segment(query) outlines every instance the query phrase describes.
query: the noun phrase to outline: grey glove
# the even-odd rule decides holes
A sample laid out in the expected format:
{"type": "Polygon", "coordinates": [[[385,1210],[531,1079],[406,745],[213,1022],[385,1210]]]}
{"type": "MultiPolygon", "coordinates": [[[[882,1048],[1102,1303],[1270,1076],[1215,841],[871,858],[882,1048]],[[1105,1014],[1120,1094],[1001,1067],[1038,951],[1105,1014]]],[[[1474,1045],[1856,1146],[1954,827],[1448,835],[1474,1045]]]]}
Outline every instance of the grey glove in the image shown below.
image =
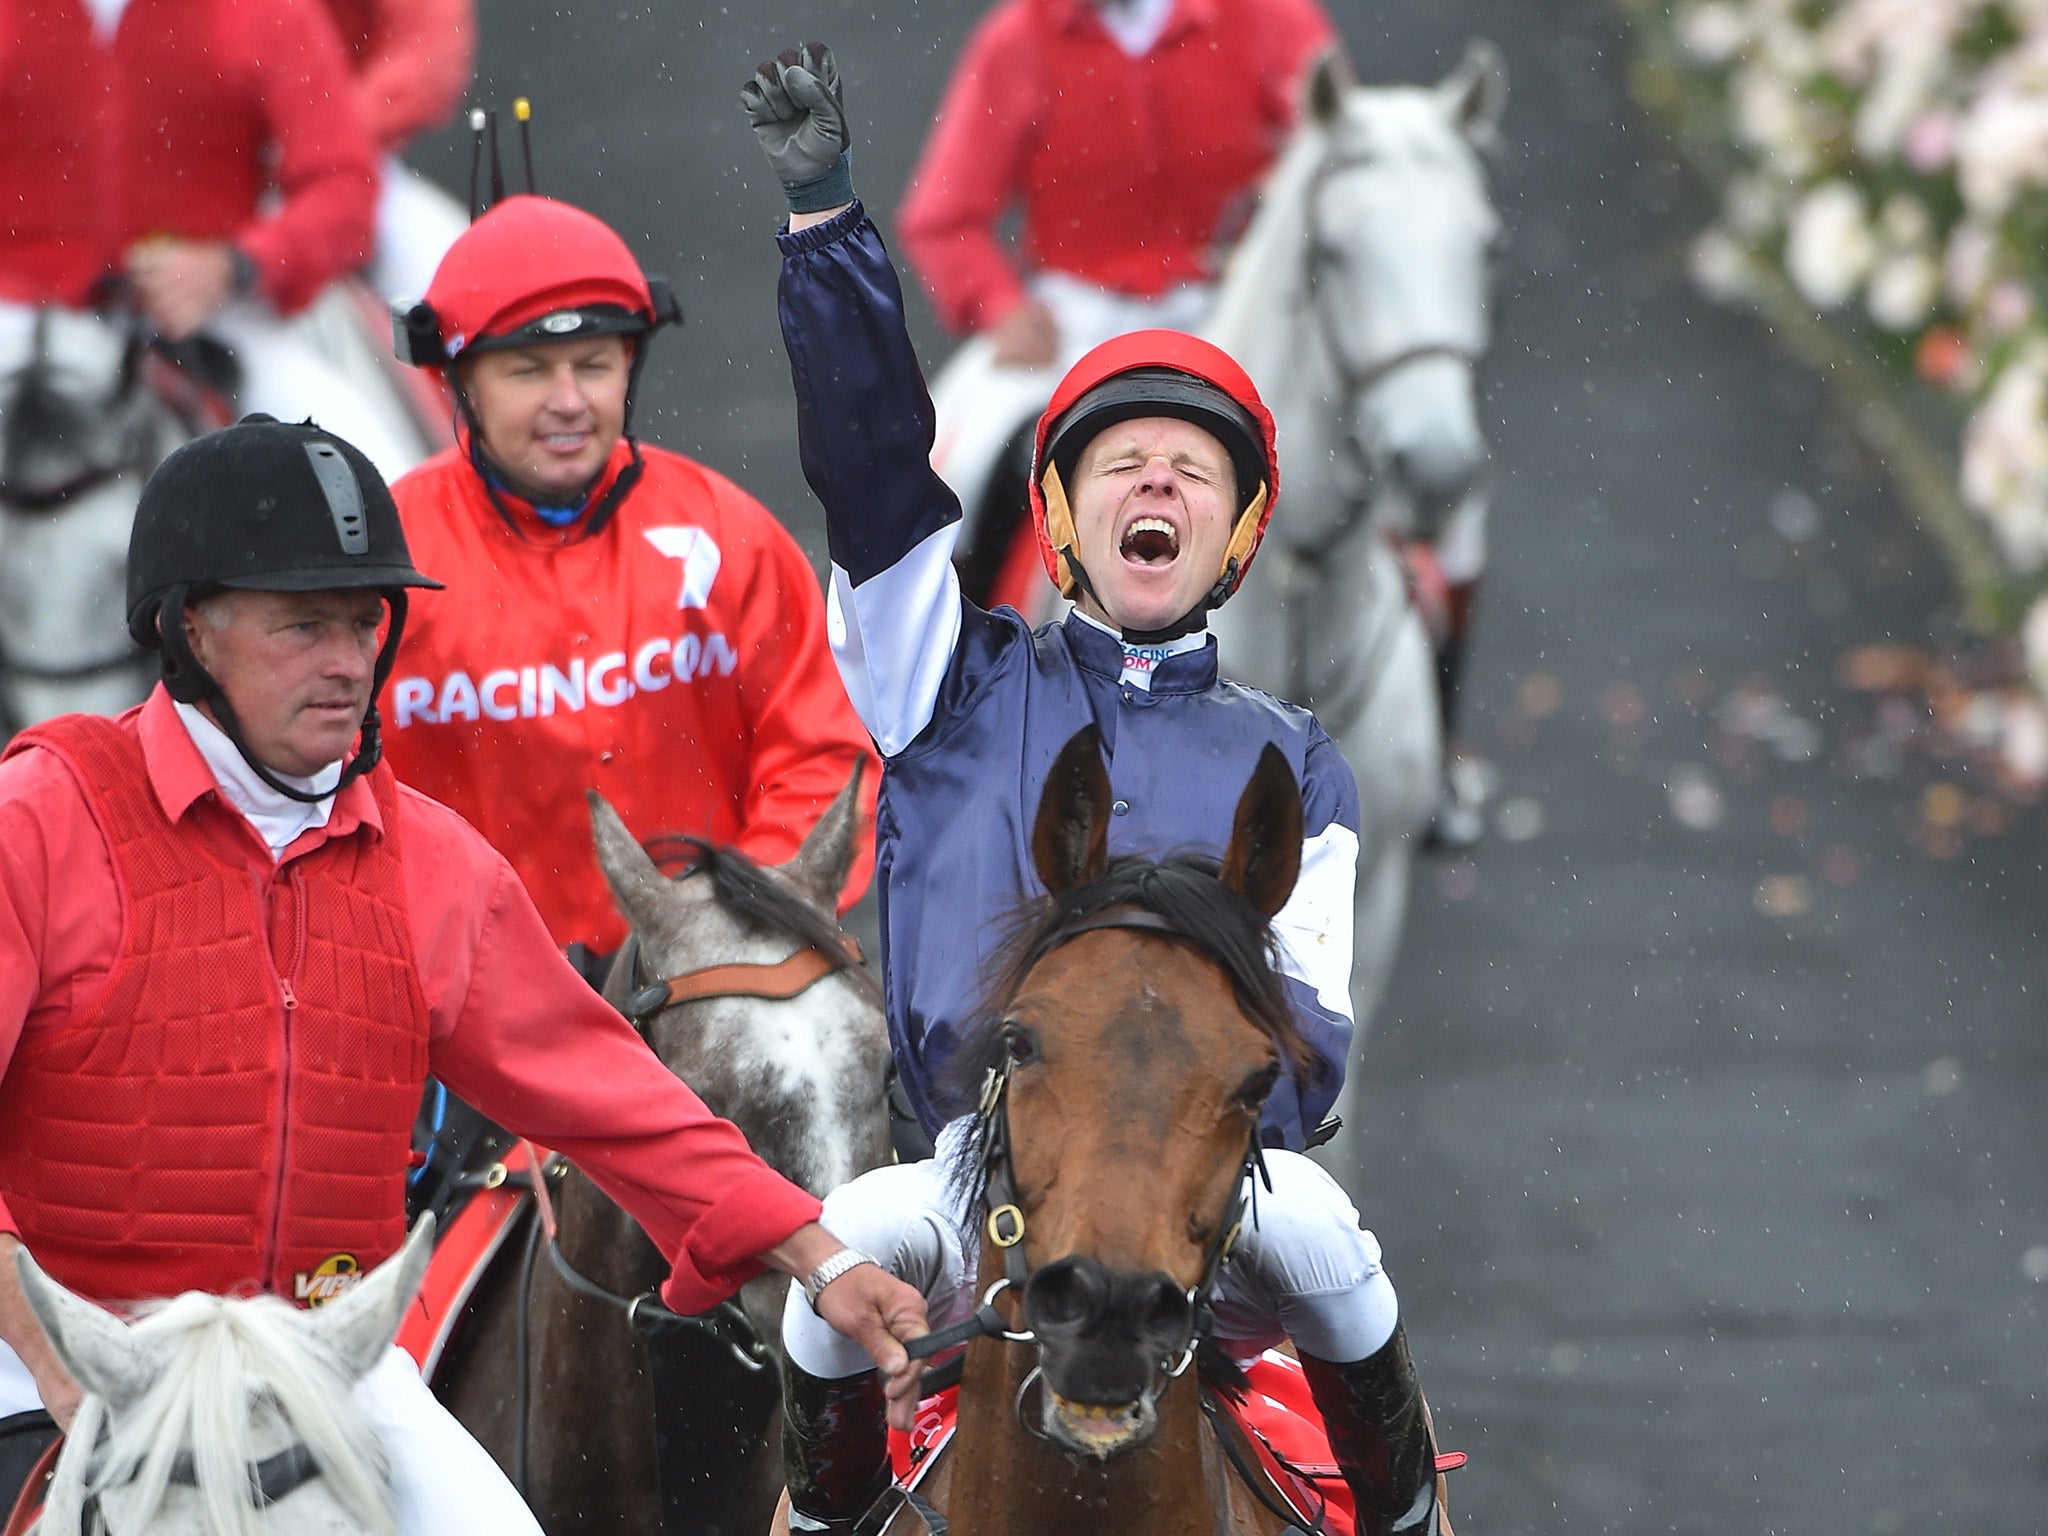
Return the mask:
{"type": "Polygon", "coordinates": [[[852,202],[854,197],[850,169],[850,136],[837,69],[829,49],[815,41],[798,50],[784,50],[773,60],[761,63],[741,90],[742,106],[794,213],[820,212],[852,202]]]}

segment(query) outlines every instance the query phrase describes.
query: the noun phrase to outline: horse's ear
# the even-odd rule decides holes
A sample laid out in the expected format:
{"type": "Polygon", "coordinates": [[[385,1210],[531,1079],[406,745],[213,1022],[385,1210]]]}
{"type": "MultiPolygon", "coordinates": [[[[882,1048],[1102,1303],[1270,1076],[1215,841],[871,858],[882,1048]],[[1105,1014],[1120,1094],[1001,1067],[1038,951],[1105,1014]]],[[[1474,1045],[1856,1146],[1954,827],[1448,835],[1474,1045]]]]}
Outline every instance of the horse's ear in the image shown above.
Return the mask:
{"type": "Polygon", "coordinates": [[[1323,126],[1333,122],[1341,112],[1345,94],[1357,85],[1355,74],[1342,50],[1333,44],[1319,53],[1312,63],[1305,87],[1305,118],[1323,126]]]}
{"type": "Polygon", "coordinates": [[[587,791],[598,861],[623,916],[637,933],[652,932],[665,916],[673,912],[678,898],[676,885],[665,877],[607,800],[594,789],[587,791]]]}
{"type": "Polygon", "coordinates": [[[867,764],[867,753],[857,754],[849,780],[806,837],[794,857],[777,869],[828,915],[836,914],[839,895],[844,887],[856,851],[861,823],[861,789],[867,764]]]}
{"type": "Polygon", "coordinates": [[[418,1290],[432,1255],[435,1218],[431,1212],[421,1214],[400,1251],[322,1307],[299,1315],[301,1329],[334,1352],[352,1377],[361,1378],[383,1357],[418,1290]]]}
{"type": "Polygon", "coordinates": [[[1436,88],[1440,100],[1444,103],[1454,125],[1473,143],[1486,147],[1494,138],[1507,101],[1507,66],[1503,55],[1495,45],[1482,37],[1471,40],[1460,63],[1436,88]]]}
{"type": "Polygon", "coordinates": [[[1045,781],[1032,835],[1032,851],[1036,872],[1049,892],[1056,895],[1102,878],[1108,867],[1107,836],[1111,796],[1109,779],[1103,763],[1099,728],[1091,723],[1075,734],[1061,750],[1045,781]]]}
{"type": "Polygon", "coordinates": [[[1284,906],[1299,876],[1304,830],[1304,814],[1299,786],[1283,753],[1269,742],[1238,801],[1230,840],[1219,875],[1223,883],[1243,896],[1261,914],[1270,918],[1284,906]]]}
{"type": "Polygon", "coordinates": [[[63,1365],[80,1385],[118,1409],[138,1399],[151,1383],[152,1375],[144,1350],[124,1323],[98,1306],[75,1295],[46,1274],[23,1247],[15,1250],[15,1269],[23,1294],[63,1365]]]}

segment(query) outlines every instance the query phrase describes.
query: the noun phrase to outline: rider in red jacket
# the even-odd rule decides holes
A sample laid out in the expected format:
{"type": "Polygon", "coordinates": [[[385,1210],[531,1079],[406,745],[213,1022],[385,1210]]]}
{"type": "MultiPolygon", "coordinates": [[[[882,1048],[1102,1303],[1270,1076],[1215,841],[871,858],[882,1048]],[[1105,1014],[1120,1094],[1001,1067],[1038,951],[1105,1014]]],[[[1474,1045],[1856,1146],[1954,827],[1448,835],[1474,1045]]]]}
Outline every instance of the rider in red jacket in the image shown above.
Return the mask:
{"type": "MultiPolygon", "coordinates": [[[[416,359],[447,371],[464,413],[462,440],[393,487],[414,547],[450,584],[417,604],[392,686],[389,752],[402,777],[462,812],[520,871],[558,942],[611,951],[625,934],[593,850],[579,791],[598,788],[643,840],[677,832],[735,844],[763,863],[787,861],[870,747],[827,651],[824,604],[809,561],[771,514],[729,480],[682,456],[639,444],[629,433],[631,393],[651,330],[675,313],[665,286],[652,286],[618,236],[593,216],[550,199],[518,195],[490,210],[448,253],[423,304],[411,312],[416,359]]],[[[842,899],[850,904],[870,878],[864,850],[842,899]]]]}
{"type": "MultiPolygon", "coordinates": [[[[1060,353],[1107,339],[1107,333],[1062,342],[1045,295],[1027,291],[1030,274],[1055,274],[1112,293],[1158,301],[1184,285],[1208,285],[1215,276],[1215,256],[1293,122],[1310,62],[1335,36],[1316,0],[1004,0],[976,29],[957,67],[897,218],[901,242],[946,325],[957,331],[995,330],[1003,362],[1047,367],[1060,353]],[[997,226],[1012,208],[1021,213],[1022,272],[999,240],[997,226]]],[[[1159,313],[1125,328],[1156,322],[1192,330],[1198,319],[1159,313]]]]}

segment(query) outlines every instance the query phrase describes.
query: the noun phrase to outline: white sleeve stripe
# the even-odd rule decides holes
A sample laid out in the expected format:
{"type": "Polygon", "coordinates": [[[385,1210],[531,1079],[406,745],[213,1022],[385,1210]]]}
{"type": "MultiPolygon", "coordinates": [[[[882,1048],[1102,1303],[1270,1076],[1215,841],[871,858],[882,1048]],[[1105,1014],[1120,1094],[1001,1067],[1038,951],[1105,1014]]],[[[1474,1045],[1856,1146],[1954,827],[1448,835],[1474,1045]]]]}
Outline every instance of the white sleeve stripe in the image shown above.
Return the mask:
{"type": "Polygon", "coordinates": [[[1273,920],[1282,972],[1312,988],[1325,1011],[1353,1023],[1350,983],[1353,951],[1353,913],[1359,840],[1354,830],[1334,822],[1321,833],[1304,841],[1300,874],[1290,898],[1273,920]]]}
{"type": "Polygon", "coordinates": [[[828,599],[828,638],[850,700],[884,757],[903,751],[929,723],[961,633],[960,592],[951,559],[961,526],[956,519],[930,533],[886,570],[855,586],[843,568],[833,564],[828,599]]]}

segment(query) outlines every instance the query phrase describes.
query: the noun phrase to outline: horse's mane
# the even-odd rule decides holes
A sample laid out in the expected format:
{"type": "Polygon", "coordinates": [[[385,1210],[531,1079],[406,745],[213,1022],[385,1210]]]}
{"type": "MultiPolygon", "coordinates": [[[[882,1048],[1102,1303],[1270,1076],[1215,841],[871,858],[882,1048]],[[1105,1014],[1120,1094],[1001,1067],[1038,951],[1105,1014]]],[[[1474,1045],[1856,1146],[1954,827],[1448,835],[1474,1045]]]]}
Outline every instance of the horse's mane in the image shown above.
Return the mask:
{"type": "Polygon", "coordinates": [[[702,873],[710,875],[717,898],[725,908],[750,926],[790,934],[828,954],[838,954],[844,941],[838,925],[765,871],[756,861],[736,848],[681,834],[663,834],[648,841],[649,854],[666,873],[681,865],[681,874],[702,873]]]}
{"type": "MultiPolygon", "coordinates": [[[[980,1004],[939,1086],[956,1108],[973,1105],[988,1071],[1001,1067],[1005,1044],[1003,1027],[1007,1008],[1042,957],[1094,916],[1117,907],[1134,907],[1166,919],[1180,936],[1225,972],[1241,1011],[1275,1044],[1285,1071],[1304,1082],[1323,1071],[1323,1063],[1299,1027],[1276,965],[1276,943],[1270,921],[1217,878],[1217,860],[1187,853],[1159,861],[1133,856],[1113,860],[1103,877],[1089,884],[1022,903],[1007,921],[980,1004]]],[[[952,1194],[959,1210],[972,1213],[981,1201],[987,1121],[976,1119],[965,1155],[956,1165],[958,1183],[952,1194]]]]}
{"type": "Polygon", "coordinates": [[[158,1369],[156,1380],[112,1423],[103,1400],[89,1395],[80,1409],[38,1529],[51,1533],[81,1530],[81,1511],[86,1495],[134,1483],[139,1497],[137,1523],[147,1525],[163,1499],[178,1453],[189,1450],[210,1536],[262,1536],[266,1524],[251,1499],[248,1465],[260,1459],[251,1432],[251,1383],[257,1384],[320,1468],[322,1485],[345,1513],[365,1531],[396,1536],[385,1453],[373,1429],[353,1405],[353,1379],[338,1358],[306,1336],[291,1305],[273,1296],[231,1299],[193,1292],[161,1304],[134,1325],[131,1336],[158,1369]]]}

